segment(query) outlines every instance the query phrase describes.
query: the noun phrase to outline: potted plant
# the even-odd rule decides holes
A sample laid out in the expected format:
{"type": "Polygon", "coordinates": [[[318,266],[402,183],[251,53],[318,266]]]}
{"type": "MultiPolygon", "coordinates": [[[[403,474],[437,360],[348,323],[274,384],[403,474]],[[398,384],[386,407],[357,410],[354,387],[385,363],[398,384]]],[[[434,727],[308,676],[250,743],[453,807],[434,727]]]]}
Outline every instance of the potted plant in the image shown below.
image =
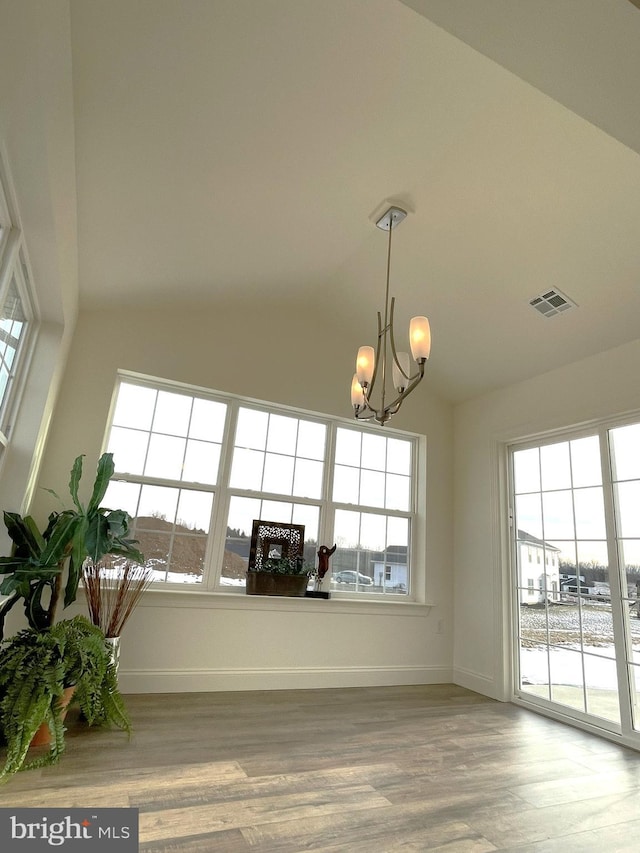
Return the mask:
{"type": "Polygon", "coordinates": [[[291,557],[282,556],[275,558],[268,558],[262,561],[258,567],[251,568],[247,571],[246,592],[251,595],[271,595],[304,597],[307,587],[309,578],[315,571],[314,567],[307,564],[302,556],[291,557]]]}
{"type": "Polygon", "coordinates": [[[123,628],[146,590],[152,582],[154,577],[153,569],[147,566],[127,562],[123,565],[109,566],[101,563],[95,564],[90,560],[86,560],[83,566],[83,581],[90,621],[101,629],[111,650],[112,658],[117,670],[119,663],[120,639],[123,628]]]}
{"type": "Polygon", "coordinates": [[[71,691],[89,725],[111,723],[130,733],[131,724],[118,689],[116,671],[101,630],[80,615],[68,620],[63,620],[41,631],[31,627],[21,630],[0,648],[0,733],[6,744],[6,761],[0,773],[0,780],[19,770],[57,763],[64,750],[64,724],[65,703],[71,691]],[[27,761],[27,754],[38,729],[43,725],[50,731],[50,744],[47,753],[27,761]]]}
{"type": "MultiPolygon", "coordinates": [[[[23,517],[13,512],[4,512],[4,521],[14,545],[12,555],[8,557],[0,557],[0,574],[6,575],[0,586],[0,593],[9,597],[0,607],[0,638],[2,638],[6,615],[18,601],[23,600],[29,626],[39,631],[53,626],[57,605],[61,594],[63,573],[67,570],[64,598],[64,608],[76,599],[84,561],[89,556],[95,565],[107,554],[120,555],[139,563],[144,559],[135,546],[135,540],[127,538],[131,520],[127,512],[105,508],[101,504],[114,471],[113,454],[105,452],[99,460],[91,497],[86,506],[81,503],[78,492],[82,474],[82,454],[74,460],[68,487],[74,507],[51,513],[46,529],[41,534],[32,516],[23,517]]],[[[58,499],[57,493],[46,489],[58,499]]]]}

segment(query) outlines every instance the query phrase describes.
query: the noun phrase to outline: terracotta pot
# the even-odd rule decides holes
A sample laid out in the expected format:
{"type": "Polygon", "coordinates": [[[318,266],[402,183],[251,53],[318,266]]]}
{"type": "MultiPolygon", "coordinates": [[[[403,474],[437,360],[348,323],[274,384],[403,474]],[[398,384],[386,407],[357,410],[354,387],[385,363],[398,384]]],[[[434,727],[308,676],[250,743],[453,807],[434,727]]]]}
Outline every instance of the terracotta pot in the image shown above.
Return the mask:
{"type": "Polygon", "coordinates": [[[293,575],[264,572],[247,572],[246,587],[246,593],[250,595],[263,595],[297,597],[303,597],[307,588],[309,577],[305,575],[293,575]]]}
{"type": "MultiPolygon", "coordinates": [[[[48,724],[45,722],[40,725],[31,742],[30,746],[42,746],[51,744],[51,733],[48,724]]],[[[75,685],[64,689],[63,695],[60,701],[61,709],[61,719],[64,720],[66,716],[68,708],[76,689],[75,685]]]]}

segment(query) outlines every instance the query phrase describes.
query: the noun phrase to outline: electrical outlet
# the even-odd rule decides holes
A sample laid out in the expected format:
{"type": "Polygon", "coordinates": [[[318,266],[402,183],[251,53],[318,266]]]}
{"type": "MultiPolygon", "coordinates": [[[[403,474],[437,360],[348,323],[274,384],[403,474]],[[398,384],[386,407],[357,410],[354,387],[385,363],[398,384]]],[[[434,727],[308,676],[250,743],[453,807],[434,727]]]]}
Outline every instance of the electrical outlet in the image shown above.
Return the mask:
{"type": "Polygon", "coordinates": [[[437,622],[437,634],[442,634],[443,632],[443,621],[444,620],[440,619],[437,622]]]}

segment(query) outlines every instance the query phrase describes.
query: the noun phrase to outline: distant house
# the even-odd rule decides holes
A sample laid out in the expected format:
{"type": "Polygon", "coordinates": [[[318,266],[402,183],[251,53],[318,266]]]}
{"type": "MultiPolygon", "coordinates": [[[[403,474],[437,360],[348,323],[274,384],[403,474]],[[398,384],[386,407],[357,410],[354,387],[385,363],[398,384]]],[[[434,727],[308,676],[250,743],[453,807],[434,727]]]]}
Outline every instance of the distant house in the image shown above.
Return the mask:
{"type": "Polygon", "coordinates": [[[524,604],[536,604],[545,601],[556,601],[560,600],[559,548],[522,530],[518,530],[517,541],[517,566],[519,581],[519,603],[524,604]]]}
{"type": "Polygon", "coordinates": [[[378,586],[403,590],[407,588],[407,567],[406,563],[402,564],[387,562],[373,562],[374,582],[378,586]]]}
{"type": "Polygon", "coordinates": [[[373,580],[377,586],[400,590],[406,590],[408,581],[407,562],[407,546],[389,546],[385,552],[377,552],[372,560],[373,580]]]}

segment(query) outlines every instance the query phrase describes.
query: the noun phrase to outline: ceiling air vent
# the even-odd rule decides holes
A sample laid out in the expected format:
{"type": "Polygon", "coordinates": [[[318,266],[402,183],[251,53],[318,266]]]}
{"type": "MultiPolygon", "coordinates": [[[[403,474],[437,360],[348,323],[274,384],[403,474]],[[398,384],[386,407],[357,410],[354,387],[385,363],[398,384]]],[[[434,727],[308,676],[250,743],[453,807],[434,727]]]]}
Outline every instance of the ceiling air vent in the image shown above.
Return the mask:
{"type": "Polygon", "coordinates": [[[557,289],[551,289],[530,300],[529,304],[544,316],[550,317],[576,307],[576,303],[557,289]]]}

